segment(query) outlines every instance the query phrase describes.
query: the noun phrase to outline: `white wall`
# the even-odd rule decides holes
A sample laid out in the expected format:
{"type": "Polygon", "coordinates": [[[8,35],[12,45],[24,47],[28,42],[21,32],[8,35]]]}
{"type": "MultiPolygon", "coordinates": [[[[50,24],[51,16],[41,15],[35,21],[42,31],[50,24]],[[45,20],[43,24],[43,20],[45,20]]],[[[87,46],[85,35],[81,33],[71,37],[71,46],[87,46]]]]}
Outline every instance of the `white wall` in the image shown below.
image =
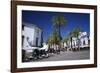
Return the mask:
{"type": "Polygon", "coordinates": [[[36,28],[32,28],[25,26],[23,32],[24,37],[25,35],[23,45],[23,49],[27,49],[26,50],[31,47],[27,41],[27,37],[29,37],[29,43],[30,41],[33,45],[34,44],[33,40],[34,42],[35,29],[36,28]]]}
{"type": "MultiPolygon", "coordinates": [[[[11,54],[10,49],[10,0],[0,0],[0,73],[10,73],[10,52],[11,54]]],[[[79,69],[75,69],[63,70],[49,71],[35,72],[34,73],[56,73],[54,72],[58,73],[56,72],[61,73],[99,73],[100,71],[100,67],[98,64],[98,67],[97,68],[93,68],[79,69]]],[[[97,5],[98,5],[99,8],[100,6],[100,0],[38,0],[39,1],[45,1],[52,2],[67,3],[71,3],[82,4],[97,5]]],[[[98,57],[99,55],[98,59],[98,63],[99,65],[100,63],[100,45],[98,44],[98,57]]],[[[98,37],[100,37],[100,31],[99,33],[100,29],[100,25],[98,25],[98,37]]],[[[100,18],[100,7],[98,10],[99,15],[98,13],[98,18],[99,20],[100,18]]],[[[99,41],[97,42],[100,43],[100,39],[100,38],[98,38],[99,41]]],[[[100,19],[98,22],[98,24],[100,24],[100,19]]],[[[36,1],[37,1],[37,0],[33,0],[36,1]]],[[[32,73],[34,72],[30,72],[32,73]]]]}

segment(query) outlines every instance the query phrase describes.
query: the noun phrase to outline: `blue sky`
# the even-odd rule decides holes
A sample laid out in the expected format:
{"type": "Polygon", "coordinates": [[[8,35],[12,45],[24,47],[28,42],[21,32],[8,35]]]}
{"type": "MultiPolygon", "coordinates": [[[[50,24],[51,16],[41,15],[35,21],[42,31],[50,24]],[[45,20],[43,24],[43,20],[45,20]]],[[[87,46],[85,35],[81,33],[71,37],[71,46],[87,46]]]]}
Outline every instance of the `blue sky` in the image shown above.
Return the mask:
{"type": "MultiPolygon", "coordinates": [[[[51,33],[53,28],[52,23],[53,25],[52,21],[52,17],[59,14],[59,12],[54,12],[40,11],[31,11],[23,10],[22,13],[22,21],[25,22],[34,24],[41,28],[43,31],[43,39],[46,40],[47,40],[48,36],[50,33],[50,31],[51,33]]],[[[63,26],[61,28],[61,36],[63,37],[68,34],[68,32],[72,31],[74,27],[75,28],[77,26],[79,26],[80,27],[82,32],[84,32],[84,31],[88,33],[89,35],[90,29],[90,14],[86,13],[73,13],[63,12],[64,16],[67,21],[67,23],[63,26]]]]}

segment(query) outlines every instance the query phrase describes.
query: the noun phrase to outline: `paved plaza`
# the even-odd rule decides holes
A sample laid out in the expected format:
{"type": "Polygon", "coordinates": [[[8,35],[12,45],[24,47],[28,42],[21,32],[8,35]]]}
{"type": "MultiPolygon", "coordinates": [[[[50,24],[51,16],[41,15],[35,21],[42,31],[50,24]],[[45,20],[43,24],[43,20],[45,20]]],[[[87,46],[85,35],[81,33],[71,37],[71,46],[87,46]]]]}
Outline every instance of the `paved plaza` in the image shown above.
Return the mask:
{"type": "Polygon", "coordinates": [[[71,51],[60,52],[60,54],[51,54],[48,58],[44,58],[36,60],[35,62],[46,61],[57,61],[70,60],[78,60],[89,59],[90,57],[90,50],[83,50],[79,51],[73,51],[75,52],[71,51]]]}

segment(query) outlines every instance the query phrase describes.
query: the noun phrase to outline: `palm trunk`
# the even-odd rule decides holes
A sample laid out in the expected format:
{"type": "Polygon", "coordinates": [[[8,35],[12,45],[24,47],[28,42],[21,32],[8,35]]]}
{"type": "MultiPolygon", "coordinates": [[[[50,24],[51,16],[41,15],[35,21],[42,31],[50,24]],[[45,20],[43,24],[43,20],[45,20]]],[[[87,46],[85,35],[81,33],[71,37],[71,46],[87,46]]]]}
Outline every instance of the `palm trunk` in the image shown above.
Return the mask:
{"type": "Polygon", "coordinates": [[[78,50],[80,50],[80,39],[78,39],[78,50]]]}
{"type": "Polygon", "coordinates": [[[55,36],[56,32],[58,35],[57,31],[58,33],[58,29],[57,26],[54,26],[54,37],[55,41],[54,39],[54,44],[57,44],[58,41],[56,35],[55,36]]]}
{"type": "Polygon", "coordinates": [[[59,39],[61,37],[60,30],[60,24],[58,27],[58,31],[59,39]]]}
{"type": "Polygon", "coordinates": [[[70,38],[71,40],[71,50],[72,48],[72,37],[70,38]]]}
{"type": "Polygon", "coordinates": [[[78,50],[80,50],[80,39],[78,39],[78,35],[77,33],[78,45],[78,50]]]}
{"type": "Polygon", "coordinates": [[[61,36],[60,23],[57,28],[58,35],[59,39],[58,41],[60,42],[62,37],[61,36]]]}

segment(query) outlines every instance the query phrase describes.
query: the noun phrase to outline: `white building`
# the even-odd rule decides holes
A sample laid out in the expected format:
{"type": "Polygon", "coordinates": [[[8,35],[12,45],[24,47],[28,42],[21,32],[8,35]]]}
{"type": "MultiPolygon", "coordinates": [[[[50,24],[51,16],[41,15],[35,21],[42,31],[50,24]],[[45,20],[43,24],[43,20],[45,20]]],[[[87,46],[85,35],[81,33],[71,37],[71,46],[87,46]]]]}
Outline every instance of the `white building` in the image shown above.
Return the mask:
{"type": "MultiPolygon", "coordinates": [[[[79,48],[89,47],[89,40],[90,40],[88,36],[87,32],[80,32],[78,38],[76,37],[72,37],[72,42],[69,38],[69,41],[67,43],[67,48],[76,48],[81,47],[79,48]]],[[[64,48],[66,46],[65,44],[64,48]]]]}
{"type": "Polygon", "coordinates": [[[32,52],[32,49],[39,47],[42,47],[42,43],[43,39],[42,34],[42,30],[38,27],[36,25],[27,23],[22,23],[22,49],[26,50],[27,51],[31,50],[32,52]]]}
{"type": "Polygon", "coordinates": [[[89,45],[89,40],[90,40],[88,36],[87,32],[81,32],[79,33],[80,45],[82,47],[88,47],[89,45]]]}

